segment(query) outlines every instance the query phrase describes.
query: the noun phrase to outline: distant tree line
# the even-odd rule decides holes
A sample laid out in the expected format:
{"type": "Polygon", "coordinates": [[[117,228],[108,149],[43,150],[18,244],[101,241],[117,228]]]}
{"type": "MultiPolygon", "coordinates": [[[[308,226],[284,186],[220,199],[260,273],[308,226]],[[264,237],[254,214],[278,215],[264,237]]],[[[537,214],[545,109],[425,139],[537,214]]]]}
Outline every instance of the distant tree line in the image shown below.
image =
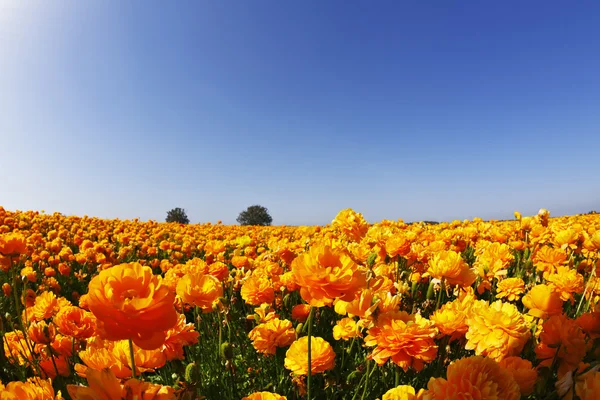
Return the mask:
{"type": "MultiPolygon", "coordinates": [[[[239,214],[236,220],[240,225],[247,226],[270,226],[273,220],[266,207],[259,205],[250,206],[239,214]]],[[[177,207],[167,212],[166,222],[172,222],[182,224],[189,224],[190,222],[185,210],[183,208],[177,207]]]]}

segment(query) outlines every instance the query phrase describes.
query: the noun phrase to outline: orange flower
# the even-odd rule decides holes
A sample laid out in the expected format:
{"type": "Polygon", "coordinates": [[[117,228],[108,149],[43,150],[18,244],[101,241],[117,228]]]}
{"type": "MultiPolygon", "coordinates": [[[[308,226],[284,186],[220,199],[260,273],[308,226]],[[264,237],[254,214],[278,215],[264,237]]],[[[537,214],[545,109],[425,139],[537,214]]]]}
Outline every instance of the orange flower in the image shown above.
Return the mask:
{"type": "Polygon", "coordinates": [[[564,301],[570,300],[571,304],[574,304],[574,300],[573,294],[576,293],[580,294],[583,293],[584,287],[584,279],[582,275],[576,272],[577,271],[566,266],[559,266],[556,273],[549,275],[547,279],[550,282],[549,286],[560,295],[560,298],[564,301]]]}
{"type": "Polygon", "coordinates": [[[259,352],[265,354],[275,354],[277,347],[285,347],[291,344],[296,339],[295,331],[290,321],[286,320],[280,320],[276,318],[257,326],[247,335],[252,340],[254,348],[259,352]]]}
{"type": "Polygon", "coordinates": [[[540,365],[547,366],[551,366],[555,359],[558,361],[559,368],[558,371],[559,377],[571,370],[575,369],[586,354],[586,340],[585,335],[574,321],[561,314],[551,317],[543,323],[540,338],[540,342],[535,349],[536,357],[541,360],[540,365]]]}
{"type": "Polygon", "coordinates": [[[344,236],[351,241],[359,242],[369,229],[369,225],[364,219],[363,215],[354,211],[351,209],[346,209],[341,211],[340,211],[332,222],[332,227],[340,230],[343,236],[344,236]]]}
{"type": "Polygon", "coordinates": [[[268,277],[259,275],[252,275],[242,284],[241,291],[241,295],[245,302],[248,304],[257,306],[263,303],[272,303],[275,296],[274,290],[268,277]]]}
{"type": "Polygon", "coordinates": [[[475,355],[484,355],[499,362],[505,357],[519,355],[530,336],[529,328],[524,318],[514,305],[499,300],[489,305],[482,300],[473,304],[467,319],[468,330],[466,334],[467,342],[464,349],[475,350],[475,355]]]}
{"type": "Polygon", "coordinates": [[[200,308],[204,311],[213,311],[215,302],[223,295],[223,287],[216,277],[198,271],[194,271],[187,274],[181,278],[177,284],[177,294],[185,303],[192,304],[200,308]]]}
{"type": "Polygon", "coordinates": [[[185,356],[184,351],[184,346],[190,346],[198,342],[199,333],[196,331],[193,323],[186,323],[185,315],[181,314],[178,314],[177,324],[172,328],[166,332],[166,338],[163,347],[163,351],[168,361],[175,359],[184,359],[185,356]]]}
{"type": "Polygon", "coordinates": [[[130,339],[142,349],[154,349],[160,347],[164,342],[166,335],[165,331],[173,327],[177,322],[177,313],[174,307],[175,295],[165,286],[161,284],[162,277],[153,275],[151,268],[142,266],[138,262],[118,265],[102,271],[90,281],[87,302],[88,307],[97,319],[98,332],[103,337],[109,340],[125,340],[130,339]]]}
{"type": "Polygon", "coordinates": [[[5,400],[63,400],[60,391],[55,393],[50,380],[46,380],[36,377],[34,378],[30,378],[25,382],[16,381],[14,382],[9,382],[4,388],[0,382],[0,399],[5,400]]]}
{"type": "Polygon", "coordinates": [[[515,356],[513,357],[508,357],[502,360],[499,364],[510,372],[519,386],[520,390],[522,396],[528,396],[533,393],[538,375],[536,369],[532,368],[532,363],[528,360],[523,359],[515,356]]]}
{"type": "Polygon", "coordinates": [[[304,322],[306,321],[308,317],[310,312],[311,306],[307,304],[298,304],[293,307],[291,313],[292,319],[299,322],[304,322]]]}
{"type": "Polygon", "coordinates": [[[333,328],[333,336],[335,340],[341,340],[339,339],[348,340],[355,337],[360,336],[360,332],[355,320],[351,318],[344,318],[339,320],[333,328]]]}
{"type": "Polygon", "coordinates": [[[600,372],[596,371],[590,371],[587,373],[582,375],[578,381],[575,386],[575,392],[580,400],[597,400],[600,392],[600,372]]]}
{"type": "Polygon", "coordinates": [[[346,301],[352,301],[356,292],[366,286],[366,274],[346,253],[328,246],[313,246],[308,251],[296,257],[292,263],[292,271],[297,280],[297,284],[301,287],[300,292],[302,298],[312,306],[319,307],[331,304],[336,297],[346,301]]]}
{"type": "Polygon", "coordinates": [[[38,344],[49,344],[53,341],[56,334],[56,330],[55,325],[52,324],[48,325],[45,321],[41,321],[37,322],[33,321],[30,325],[27,333],[29,338],[33,341],[38,344]]]}
{"type": "Polygon", "coordinates": [[[2,234],[0,236],[0,254],[7,256],[17,256],[26,252],[26,238],[22,234],[14,232],[2,234]]]}
{"type": "Polygon", "coordinates": [[[7,283],[3,283],[2,288],[2,290],[5,296],[8,297],[11,295],[12,291],[12,287],[7,283]]]}
{"type": "Polygon", "coordinates": [[[410,252],[410,247],[412,242],[406,235],[402,234],[396,234],[387,239],[385,243],[385,248],[388,255],[392,258],[396,256],[406,257],[410,252]]]}
{"type": "Polygon", "coordinates": [[[278,394],[270,392],[256,392],[254,393],[253,393],[248,396],[242,398],[242,400],[286,400],[287,398],[278,394]]]}
{"type": "Polygon", "coordinates": [[[402,311],[380,314],[376,326],[368,330],[368,335],[365,339],[365,345],[372,347],[376,346],[372,353],[372,358],[380,365],[384,365],[390,357],[392,361],[406,371],[412,366],[416,371],[421,371],[426,363],[435,359],[438,347],[433,340],[438,333],[433,323],[417,314],[409,314],[402,311]]]}
{"type": "Polygon", "coordinates": [[[500,299],[506,298],[506,300],[511,301],[517,301],[520,297],[525,291],[525,285],[523,280],[519,278],[507,278],[500,281],[497,286],[497,292],[496,297],[500,299]]]}
{"type": "Polygon", "coordinates": [[[67,336],[71,336],[80,339],[84,339],[94,335],[96,327],[95,319],[92,313],[86,311],[78,307],[72,306],[68,306],[61,309],[53,319],[54,324],[56,325],[60,333],[67,336]]]}
{"type": "MultiPolygon", "coordinates": [[[[334,368],[335,360],[335,353],[329,343],[322,338],[313,336],[311,339],[311,374],[321,373],[334,368]]],[[[294,375],[307,375],[308,371],[308,337],[304,336],[292,343],[286,353],[286,357],[284,363],[285,368],[291,370],[294,375]]]]}
{"type": "Polygon", "coordinates": [[[544,284],[540,284],[533,287],[522,299],[523,305],[529,309],[528,315],[529,314],[535,317],[545,319],[549,316],[556,315],[562,313],[563,302],[557,293],[549,286],[544,284]]]}
{"type": "Polygon", "coordinates": [[[430,378],[426,390],[423,394],[423,400],[469,399],[478,400],[492,399],[503,400],[517,400],[521,398],[519,386],[509,371],[502,367],[492,359],[476,356],[461,359],[451,364],[447,370],[447,378],[430,378]]]}
{"type": "Polygon", "coordinates": [[[600,338],[600,312],[591,312],[582,314],[579,318],[577,318],[576,322],[580,327],[586,335],[588,335],[592,339],[596,339],[600,338]]]}
{"type": "Polygon", "coordinates": [[[442,280],[445,279],[448,284],[453,285],[468,286],[472,285],[475,280],[476,276],[463,259],[459,253],[449,250],[446,250],[435,253],[428,261],[429,267],[427,271],[431,277],[442,280]]]}
{"type": "Polygon", "coordinates": [[[71,306],[70,302],[63,297],[57,298],[55,294],[51,292],[44,292],[35,298],[34,305],[30,308],[27,309],[27,314],[30,319],[35,321],[39,321],[50,318],[57,314],[62,308],[71,306]]]}
{"type": "Polygon", "coordinates": [[[408,385],[401,385],[387,391],[382,397],[382,400],[417,400],[419,397],[416,395],[415,390],[412,386],[408,385]]]}
{"type": "Polygon", "coordinates": [[[545,246],[536,251],[534,255],[533,260],[535,266],[538,271],[543,272],[544,279],[545,278],[556,271],[556,267],[563,264],[567,261],[568,256],[564,250],[552,248],[552,247],[545,246]]]}

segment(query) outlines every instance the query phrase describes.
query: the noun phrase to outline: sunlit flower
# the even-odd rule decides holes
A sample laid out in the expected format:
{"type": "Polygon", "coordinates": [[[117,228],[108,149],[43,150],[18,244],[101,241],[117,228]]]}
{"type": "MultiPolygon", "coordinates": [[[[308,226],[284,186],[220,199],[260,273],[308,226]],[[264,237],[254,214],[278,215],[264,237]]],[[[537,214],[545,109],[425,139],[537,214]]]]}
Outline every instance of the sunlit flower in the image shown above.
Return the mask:
{"type": "Polygon", "coordinates": [[[257,306],[263,303],[272,303],[275,296],[274,290],[270,281],[267,276],[253,275],[243,282],[241,289],[241,295],[245,302],[248,304],[257,306]]]}
{"type": "Polygon", "coordinates": [[[285,347],[290,345],[296,338],[295,331],[290,321],[286,320],[280,320],[276,318],[257,326],[247,335],[253,343],[254,348],[259,352],[265,354],[275,354],[277,347],[285,347]]]}
{"type": "Polygon", "coordinates": [[[468,330],[466,334],[467,342],[465,346],[466,350],[475,350],[475,355],[483,355],[500,362],[504,357],[519,355],[530,336],[529,327],[523,317],[514,305],[499,300],[489,305],[484,301],[478,301],[473,304],[467,319],[468,330]]]}
{"type": "Polygon", "coordinates": [[[427,270],[430,276],[437,279],[444,280],[450,285],[471,286],[475,280],[476,275],[462,258],[460,254],[456,252],[447,250],[436,253],[428,261],[429,267],[427,270]]]}
{"type": "Polygon", "coordinates": [[[522,299],[523,305],[529,309],[528,313],[535,317],[545,319],[549,316],[556,315],[562,313],[563,301],[557,293],[549,286],[544,284],[540,284],[533,287],[522,299]]]}
{"type": "Polygon", "coordinates": [[[360,332],[355,320],[351,318],[344,318],[336,322],[336,324],[333,328],[333,336],[335,340],[348,340],[355,337],[360,336],[360,332]]]}
{"type": "Polygon", "coordinates": [[[287,398],[278,394],[270,392],[256,392],[254,393],[253,393],[248,396],[242,398],[242,400],[286,400],[287,398]]]}
{"type": "MultiPolygon", "coordinates": [[[[335,362],[335,353],[329,343],[322,338],[313,336],[311,339],[311,374],[321,373],[334,368],[335,362]]],[[[292,343],[290,347],[287,351],[284,363],[286,369],[290,369],[294,375],[307,375],[308,371],[308,337],[304,336],[292,343]]]]}
{"type": "Polygon", "coordinates": [[[345,253],[327,246],[313,246],[308,251],[298,256],[292,263],[292,270],[299,286],[302,298],[312,306],[320,307],[331,304],[336,297],[348,301],[353,300],[356,292],[366,286],[366,273],[358,267],[350,257],[345,253]]]}
{"type": "Polygon", "coordinates": [[[451,364],[447,370],[447,378],[430,378],[426,390],[423,395],[423,400],[469,399],[478,400],[517,400],[521,398],[519,386],[507,369],[501,367],[498,363],[491,359],[477,356],[463,358],[451,364]]]}
{"type": "Polygon", "coordinates": [[[375,347],[372,352],[372,358],[380,365],[385,364],[388,359],[406,371],[411,367],[418,371],[422,370],[425,363],[434,360],[437,354],[437,346],[434,341],[438,332],[433,323],[417,314],[409,314],[405,312],[393,312],[379,316],[376,325],[367,331],[368,335],[365,339],[365,346],[375,347]]]}
{"type": "Polygon", "coordinates": [[[87,303],[88,307],[97,319],[98,332],[105,338],[111,340],[123,340],[130,339],[143,349],[154,349],[160,347],[164,342],[166,335],[165,331],[173,327],[177,322],[177,313],[174,307],[175,296],[166,286],[162,285],[160,276],[153,275],[151,268],[142,266],[138,263],[131,263],[118,265],[102,271],[90,281],[87,303]]]}
{"type": "Polygon", "coordinates": [[[560,295],[560,298],[564,301],[569,300],[573,305],[575,300],[573,294],[579,294],[583,293],[584,287],[584,277],[575,270],[565,266],[558,266],[556,272],[557,273],[550,274],[547,279],[551,288],[560,295]]]}
{"type": "Polygon", "coordinates": [[[176,289],[177,294],[184,302],[198,307],[204,311],[212,311],[217,300],[223,296],[223,285],[214,276],[195,271],[187,274],[181,278],[177,284],[176,289]]]}
{"type": "Polygon", "coordinates": [[[497,286],[497,292],[496,297],[500,299],[505,299],[509,301],[517,301],[525,291],[525,286],[524,281],[520,278],[507,278],[500,281],[497,286]]]}
{"type": "Polygon", "coordinates": [[[382,400],[417,400],[418,398],[413,387],[409,385],[401,385],[387,391],[382,397],[382,400]]]}

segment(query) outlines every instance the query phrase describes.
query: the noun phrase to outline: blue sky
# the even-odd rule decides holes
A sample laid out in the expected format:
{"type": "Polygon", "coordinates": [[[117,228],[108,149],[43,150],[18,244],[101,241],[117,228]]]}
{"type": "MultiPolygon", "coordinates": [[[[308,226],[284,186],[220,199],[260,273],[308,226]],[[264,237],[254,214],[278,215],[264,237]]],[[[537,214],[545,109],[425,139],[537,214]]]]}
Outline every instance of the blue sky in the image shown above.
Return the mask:
{"type": "Polygon", "coordinates": [[[0,0],[0,204],[9,209],[58,211],[64,214],[163,220],[169,208],[184,207],[193,222],[218,221],[233,224],[238,213],[253,203],[267,206],[276,224],[326,224],[342,209],[351,207],[373,222],[384,219],[443,220],[474,218],[511,218],[514,209],[529,215],[546,206],[554,216],[600,209],[600,23],[600,3],[593,1],[561,2],[417,1],[152,1],[64,0],[58,1],[0,0]]]}

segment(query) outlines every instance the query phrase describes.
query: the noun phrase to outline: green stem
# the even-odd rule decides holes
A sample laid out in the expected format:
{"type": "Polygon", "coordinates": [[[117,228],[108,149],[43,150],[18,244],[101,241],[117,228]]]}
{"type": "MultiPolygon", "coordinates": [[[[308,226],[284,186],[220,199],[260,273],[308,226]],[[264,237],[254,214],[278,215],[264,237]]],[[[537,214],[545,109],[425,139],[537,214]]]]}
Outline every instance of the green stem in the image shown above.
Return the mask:
{"type": "Polygon", "coordinates": [[[441,280],[440,290],[437,301],[436,310],[438,310],[441,304],[442,297],[445,289],[444,279],[441,280]]]}
{"type": "Polygon", "coordinates": [[[136,372],[135,363],[134,352],[133,343],[131,339],[129,339],[129,346],[131,363],[132,375],[133,379],[136,379],[136,372]]]}
{"type": "Polygon", "coordinates": [[[364,400],[367,390],[368,387],[370,374],[369,375],[370,365],[371,365],[370,360],[367,360],[366,373],[365,372],[366,377],[365,384],[363,388],[363,392],[361,398],[361,400],[364,400]]]}
{"type": "Polygon", "coordinates": [[[311,388],[312,378],[311,363],[311,359],[312,353],[311,355],[312,345],[311,343],[312,339],[312,325],[314,312],[314,308],[315,307],[311,306],[308,319],[307,318],[308,330],[308,350],[307,348],[308,355],[308,359],[307,382],[307,400],[311,400],[311,388]]]}
{"type": "Polygon", "coordinates": [[[399,386],[400,384],[400,367],[397,365],[395,365],[395,387],[399,386]]]}

